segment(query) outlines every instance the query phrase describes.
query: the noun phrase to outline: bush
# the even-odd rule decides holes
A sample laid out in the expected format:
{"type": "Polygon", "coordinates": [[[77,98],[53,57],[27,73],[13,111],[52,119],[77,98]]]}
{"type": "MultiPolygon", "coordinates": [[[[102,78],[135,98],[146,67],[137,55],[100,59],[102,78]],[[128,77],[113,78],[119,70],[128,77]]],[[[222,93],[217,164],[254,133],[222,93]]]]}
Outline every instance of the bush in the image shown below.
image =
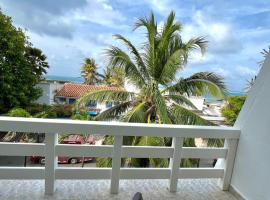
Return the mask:
{"type": "Polygon", "coordinates": [[[39,118],[57,118],[57,114],[54,112],[50,110],[46,110],[48,111],[44,111],[36,114],[34,117],[39,118]]]}
{"type": "Polygon", "coordinates": [[[89,120],[89,116],[87,115],[87,111],[83,109],[80,110],[80,111],[76,113],[71,116],[71,119],[76,120],[89,120]]]}
{"type": "Polygon", "coordinates": [[[25,110],[21,108],[14,108],[12,109],[8,112],[8,116],[13,117],[27,117],[25,118],[31,117],[30,113],[29,113],[25,110]]]}
{"type": "Polygon", "coordinates": [[[31,108],[33,112],[34,111],[40,111],[35,114],[35,117],[40,118],[69,118],[71,117],[73,112],[72,110],[72,106],[70,105],[57,105],[59,104],[51,106],[45,105],[38,105],[34,107],[31,108]]]}
{"type": "Polygon", "coordinates": [[[244,96],[231,96],[233,97],[228,97],[228,104],[224,107],[221,110],[222,116],[226,118],[226,124],[233,126],[231,125],[235,125],[234,124],[243,105],[245,101],[246,97],[244,96]]]}
{"type": "Polygon", "coordinates": [[[73,113],[73,109],[72,105],[64,104],[66,105],[53,105],[51,109],[49,109],[53,112],[55,112],[58,118],[69,118],[71,117],[73,113]]]}
{"type": "Polygon", "coordinates": [[[51,109],[52,106],[44,104],[30,104],[32,105],[28,106],[25,108],[27,112],[28,111],[31,115],[35,115],[42,112],[47,111],[50,109],[51,109]]]}

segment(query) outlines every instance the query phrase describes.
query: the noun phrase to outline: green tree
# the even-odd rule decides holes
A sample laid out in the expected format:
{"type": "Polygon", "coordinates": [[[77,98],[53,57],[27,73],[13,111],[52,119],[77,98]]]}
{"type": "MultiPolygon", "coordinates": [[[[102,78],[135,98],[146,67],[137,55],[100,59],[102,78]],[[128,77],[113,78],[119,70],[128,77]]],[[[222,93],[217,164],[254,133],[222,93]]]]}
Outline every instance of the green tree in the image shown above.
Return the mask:
{"type": "MultiPolygon", "coordinates": [[[[77,101],[77,106],[82,106],[91,99],[102,102],[108,101],[121,102],[111,108],[99,114],[95,120],[101,120],[114,119],[120,117],[120,120],[126,122],[148,123],[181,124],[212,125],[191,110],[196,108],[186,96],[197,95],[210,94],[214,96],[222,96],[225,90],[225,86],[221,77],[215,73],[207,72],[202,72],[194,74],[187,78],[177,78],[176,76],[186,66],[190,52],[197,49],[203,53],[205,51],[207,42],[203,37],[192,38],[186,42],[182,41],[181,36],[182,24],[175,21],[175,13],[171,12],[167,18],[161,29],[158,29],[156,20],[153,14],[148,18],[139,18],[135,24],[134,30],[141,28],[145,28],[147,32],[145,41],[139,51],[129,40],[120,35],[115,35],[116,39],[122,42],[127,48],[127,52],[115,46],[107,50],[107,54],[110,66],[122,68],[125,72],[126,79],[139,89],[135,93],[122,90],[117,91],[103,90],[87,93],[77,101]]],[[[140,145],[159,146],[170,145],[172,141],[168,138],[158,137],[124,137],[124,145],[140,145]]],[[[124,161],[133,166],[147,166],[151,165],[163,167],[168,165],[168,159],[128,159],[124,161]]],[[[110,165],[111,161],[108,159],[98,159],[98,165],[110,165]]],[[[194,140],[186,139],[184,145],[194,146],[194,140]]],[[[113,142],[113,137],[106,137],[104,143],[109,144],[113,142]]]]}
{"type": "Polygon", "coordinates": [[[81,74],[84,79],[84,83],[90,85],[94,85],[100,83],[103,76],[97,72],[97,66],[94,59],[92,58],[86,58],[81,68],[81,74]]]}
{"type": "Polygon", "coordinates": [[[22,29],[13,26],[11,18],[3,14],[0,9],[0,92],[0,113],[6,112],[14,107],[24,107],[28,105],[35,100],[41,95],[41,90],[35,86],[41,79],[43,74],[46,73],[46,69],[48,68],[48,64],[46,61],[46,56],[42,54],[41,50],[32,47],[32,45],[29,41],[22,29]]]}
{"type": "Polygon", "coordinates": [[[228,100],[227,98],[228,104],[224,107],[223,107],[221,111],[222,115],[222,116],[226,118],[226,124],[233,126],[244,103],[246,98],[245,96],[231,96],[233,97],[228,97],[228,100]]]}
{"type": "Polygon", "coordinates": [[[104,74],[103,83],[110,86],[120,87],[124,87],[125,79],[125,74],[123,69],[118,67],[108,67],[104,70],[104,74]]]}
{"type": "MultiPolygon", "coordinates": [[[[8,136],[9,140],[7,141],[12,142],[21,142],[19,141],[24,140],[30,136],[30,135],[33,136],[33,135],[29,133],[30,134],[19,132],[8,132],[6,136],[8,136]]],[[[30,118],[31,116],[27,111],[21,108],[15,108],[11,109],[8,113],[8,116],[13,117],[21,117],[30,118]]]]}

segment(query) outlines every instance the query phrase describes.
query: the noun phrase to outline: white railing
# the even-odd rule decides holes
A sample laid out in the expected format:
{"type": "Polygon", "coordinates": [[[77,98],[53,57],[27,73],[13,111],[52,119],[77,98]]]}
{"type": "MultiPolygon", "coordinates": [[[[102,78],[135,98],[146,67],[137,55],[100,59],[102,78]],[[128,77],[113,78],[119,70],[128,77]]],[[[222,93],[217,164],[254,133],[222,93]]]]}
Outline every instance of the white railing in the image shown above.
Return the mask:
{"type": "Polygon", "coordinates": [[[111,179],[111,193],[118,193],[119,183],[119,179],[168,179],[170,191],[174,192],[176,191],[178,179],[185,178],[220,178],[221,182],[221,189],[228,190],[232,173],[235,155],[238,141],[240,134],[240,130],[230,127],[185,126],[179,125],[169,125],[121,123],[65,120],[24,118],[0,117],[0,131],[9,131],[39,133],[45,133],[45,143],[38,144],[32,143],[0,143],[0,155],[13,156],[29,156],[34,155],[45,156],[45,167],[0,167],[0,179],[45,179],[45,194],[52,194],[55,190],[55,179],[111,179]],[[100,146],[92,145],[73,145],[57,144],[58,133],[95,134],[110,135],[115,136],[114,145],[104,145],[100,146]],[[66,156],[112,157],[112,168],[83,168],[57,167],[57,155],[66,156]],[[122,146],[123,136],[164,136],[173,138],[172,147],[142,146],[122,146]],[[169,168],[121,168],[121,157],[136,158],[170,158],[170,163],[169,168]],[[180,162],[182,158],[219,158],[223,159],[222,165],[218,168],[179,168],[180,162]],[[225,144],[223,148],[207,148],[185,147],[182,146],[184,138],[225,138],[225,144]]]}

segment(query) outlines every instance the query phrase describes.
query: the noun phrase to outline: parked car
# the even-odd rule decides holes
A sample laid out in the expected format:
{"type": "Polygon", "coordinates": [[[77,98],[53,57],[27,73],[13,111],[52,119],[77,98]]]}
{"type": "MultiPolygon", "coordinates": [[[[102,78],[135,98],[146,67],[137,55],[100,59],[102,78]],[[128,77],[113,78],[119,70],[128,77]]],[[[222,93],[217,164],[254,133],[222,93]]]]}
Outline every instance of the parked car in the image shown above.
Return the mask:
{"type": "MultiPolygon", "coordinates": [[[[58,156],[58,163],[61,164],[74,164],[82,162],[88,162],[94,160],[94,158],[92,157],[76,157],[62,156],[58,156]]],[[[83,137],[84,136],[78,135],[69,135],[68,137],[64,139],[63,144],[76,144],[80,145],[81,144],[85,144],[83,137]]],[[[37,156],[31,156],[30,159],[32,163],[36,163],[45,164],[45,157],[37,156]]],[[[91,145],[95,144],[95,141],[93,136],[89,136],[87,140],[87,143],[91,145]]]]}

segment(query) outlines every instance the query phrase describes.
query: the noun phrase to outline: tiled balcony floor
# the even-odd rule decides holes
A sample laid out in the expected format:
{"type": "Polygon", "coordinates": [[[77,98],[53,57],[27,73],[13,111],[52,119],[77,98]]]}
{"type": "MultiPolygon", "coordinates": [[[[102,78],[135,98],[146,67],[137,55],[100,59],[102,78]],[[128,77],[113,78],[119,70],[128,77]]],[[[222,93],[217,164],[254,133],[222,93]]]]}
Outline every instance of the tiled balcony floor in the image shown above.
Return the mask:
{"type": "Polygon", "coordinates": [[[109,194],[110,180],[57,180],[56,185],[57,189],[54,196],[44,196],[44,180],[0,180],[0,200],[26,200],[30,199],[33,200],[42,199],[51,200],[56,199],[71,200],[80,199],[103,200],[107,199],[118,200],[127,200],[131,199],[135,192],[142,192],[144,200],[164,200],[168,199],[187,200],[240,200],[228,192],[221,191],[217,185],[217,180],[213,179],[200,179],[194,180],[188,179],[190,180],[179,180],[177,193],[171,193],[167,190],[168,184],[168,180],[120,180],[120,190],[118,195],[113,195],[109,194]]]}

